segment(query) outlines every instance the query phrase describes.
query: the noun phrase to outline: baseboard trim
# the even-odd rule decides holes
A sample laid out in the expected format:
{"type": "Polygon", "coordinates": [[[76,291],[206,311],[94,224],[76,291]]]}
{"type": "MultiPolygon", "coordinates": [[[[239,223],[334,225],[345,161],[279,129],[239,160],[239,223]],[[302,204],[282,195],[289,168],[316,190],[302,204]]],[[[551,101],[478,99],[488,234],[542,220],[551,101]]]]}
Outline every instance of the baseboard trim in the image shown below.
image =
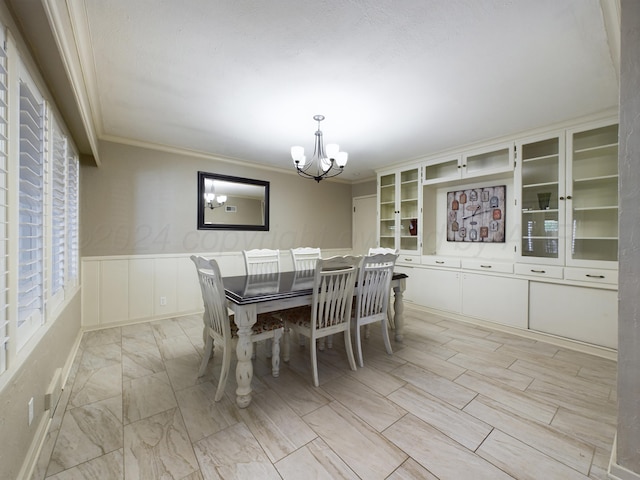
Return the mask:
{"type": "Polygon", "coordinates": [[[614,439],[610,459],[607,472],[609,479],[614,480],[640,480],[640,474],[631,471],[617,464],[617,433],[614,439]]]}
{"type": "Polygon", "coordinates": [[[515,335],[555,345],[561,347],[615,361],[617,361],[617,351],[613,349],[598,346],[545,333],[513,327],[493,322],[483,320],[454,313],[434,309],[426,307],[413,303],[405,301],[404,303],[405,309],[410,308],[415,310],[445,318],[459,321],[465,323],[515,335]]]}
{"type": "Polygon", "coordinates": [[[33,440],[30,446],[22,466],[18,475],[18,479],[30,479],[32,476],[45,439],[50,424],[52,419],[50,415],[43,415],[33,440]]]}

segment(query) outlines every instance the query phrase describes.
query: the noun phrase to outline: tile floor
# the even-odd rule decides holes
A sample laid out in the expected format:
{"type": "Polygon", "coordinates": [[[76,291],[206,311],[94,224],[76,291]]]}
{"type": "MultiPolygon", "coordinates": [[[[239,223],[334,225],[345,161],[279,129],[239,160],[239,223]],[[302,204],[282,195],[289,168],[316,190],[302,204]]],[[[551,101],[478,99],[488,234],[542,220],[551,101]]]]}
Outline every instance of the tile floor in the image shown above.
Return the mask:
{"type": "Polygon", "coordinates": [[[196,378],[202,347],[200,316],[190,316],[85,333],[32,479],[281,479],[492,479],[605,479],[616,420],[615,362],[531,340],[422,313],[406,307],[405,344],[393,344],[394,356],[385,355],[377,325],[364,347],[365,367],[349,371],[341,339],[335,339],[333,349],[319,354],[320,388],[312,387],[307,349],[293,348],[291,362],[282,365],[280,377],[273,379],[263,345],[259,345],[254,363],[254,400],[247,410],[235,407],[235,377],[231,375],[222,401],[213,402],[219,362],[211,361],[206,377],[196,378]]]}

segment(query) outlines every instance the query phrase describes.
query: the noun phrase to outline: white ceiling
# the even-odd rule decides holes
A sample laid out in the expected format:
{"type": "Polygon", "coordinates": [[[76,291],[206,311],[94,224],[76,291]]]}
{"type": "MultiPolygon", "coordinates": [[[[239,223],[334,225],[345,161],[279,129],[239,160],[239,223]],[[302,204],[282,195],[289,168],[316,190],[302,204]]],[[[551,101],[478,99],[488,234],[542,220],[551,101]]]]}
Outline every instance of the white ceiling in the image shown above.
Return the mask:
{"type": "Polygon", "coordinates": [[[532,129],[599,112],[618,105],[618,81],[605,26],[600,0],[215,0],[67,0],[75,20],[74,31],[97,133],[100,138],[163,145],[291,169],[290,146],[299,144],[312,151],[315,113],[327,117],[322,126],[326,143],[338,143],[350,156],[343,178],[354,181],[372,177],[375,168],[462,145],[532,129]]]}

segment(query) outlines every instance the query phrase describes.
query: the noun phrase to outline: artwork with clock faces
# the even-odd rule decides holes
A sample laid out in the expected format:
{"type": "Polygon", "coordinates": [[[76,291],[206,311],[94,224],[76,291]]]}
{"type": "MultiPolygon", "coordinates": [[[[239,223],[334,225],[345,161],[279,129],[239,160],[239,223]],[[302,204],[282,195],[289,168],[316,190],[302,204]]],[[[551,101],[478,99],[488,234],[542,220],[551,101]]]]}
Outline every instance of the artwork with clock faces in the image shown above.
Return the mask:
{"type": "Polygon", "coordinates": [[[505,242],[505,229],[506,185],[483,187],[447,192],[447,241],[458,242],[480,242],[484,243],[505,242]]]}

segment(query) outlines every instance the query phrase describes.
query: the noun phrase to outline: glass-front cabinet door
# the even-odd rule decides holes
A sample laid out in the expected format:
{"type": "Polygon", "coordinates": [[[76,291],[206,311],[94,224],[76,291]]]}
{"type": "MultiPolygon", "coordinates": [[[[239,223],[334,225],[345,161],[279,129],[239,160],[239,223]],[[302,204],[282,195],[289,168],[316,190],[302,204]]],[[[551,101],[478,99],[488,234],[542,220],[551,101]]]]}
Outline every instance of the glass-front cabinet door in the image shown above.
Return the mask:
{"type": "Polygon", "coordinates": [[[518,156],[519,202],[521,225],[520,261],[527,263],[555,264],[576,267],[617,269],[618,234],[618,128],[616,124],[603,124],[591,128],[569,130],[555,136],[525,140],[517,144],[518,156]]]}
{"type": "Polygon", "coordinates": [[[617,268],[618,250],[618,125],[612,124],[586,130],[568,132],[568,151],[571,158],[566,172],[570,182],[567,186],[567,224],[570,229],[567,239],[567,264],[577,266],[592,266],[596,261],[604,268],[617,268]]]}
{"type": "Polygon", "coordinates": [[[396,237],[395,233],[396,229],[396,173],[379,176],[379,192],[378,196],[379,202],[379,247],[396,249],[396,237]]]}
{"type": "Polygon", "coordinates": [[[565,148],[563,134],[555,137],[526,140],[518,144],[518,160],[520,175],[520,201],[521,235],[520,256],[522,261],[540,262],[543,258],[543,263],[560,264],[564,261],[563,255],[564,251],[564,202],[560,199],[564,197],[564,156],[565,148]]]}
{"type": "Polygon", "coordinates": [[[418,254],[420,246],[420,218],[422,209],[420,192],[422,187],[419,167],[406,170],[402,170],[379,175],[378,189],[379,211],[379,230],[378,235],[380,247],[391,248],[407,254],[418,254]]]}

